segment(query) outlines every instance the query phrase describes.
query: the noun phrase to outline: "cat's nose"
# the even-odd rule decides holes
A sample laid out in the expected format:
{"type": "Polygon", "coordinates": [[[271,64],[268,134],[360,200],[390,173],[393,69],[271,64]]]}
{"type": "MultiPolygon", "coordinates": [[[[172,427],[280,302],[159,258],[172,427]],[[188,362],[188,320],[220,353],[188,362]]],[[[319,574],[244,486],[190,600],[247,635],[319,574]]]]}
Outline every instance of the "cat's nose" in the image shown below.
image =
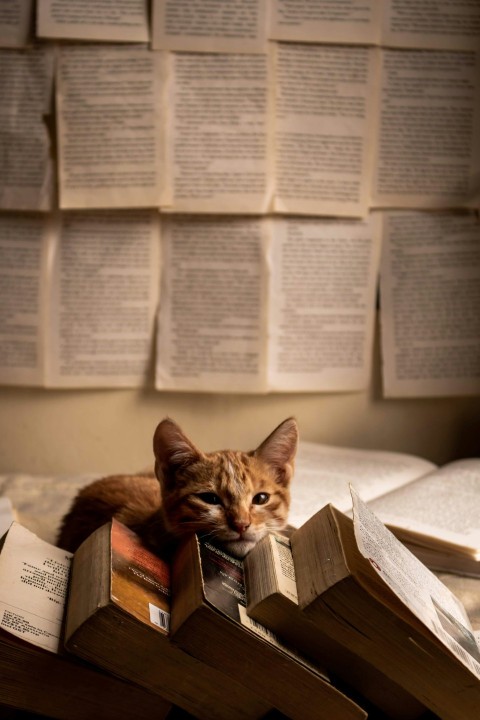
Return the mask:
{"type": "Polygon", "coordinates": [[[240,520],[236,521],[233,521],[233,527],[236,531],[240,533],[240,534],[244,532],[249,528],[251,523],[247,520],[240,520]]]}

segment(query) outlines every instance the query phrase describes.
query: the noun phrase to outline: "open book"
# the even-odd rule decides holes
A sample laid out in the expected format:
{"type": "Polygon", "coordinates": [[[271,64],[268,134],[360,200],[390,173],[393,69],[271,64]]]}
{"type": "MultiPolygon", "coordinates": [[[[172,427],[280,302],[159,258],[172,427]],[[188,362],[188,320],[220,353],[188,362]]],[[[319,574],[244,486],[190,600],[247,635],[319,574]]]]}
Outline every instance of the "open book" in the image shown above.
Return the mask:
{"type": "Polygon", "coordinates": [[[368,662],[327,634],[307,617],[299,608],[295,569],[291,547],[291,540],[283,535],[270,533],[257,543],[244,560],[247,607],[248,616],[273,632],[287,645],[328,669],[334,683],[339,682],[344,690],[375,718],[380,711],[380,716],[393,720],[416,720],[424,716],[426,708],[409,693],[383,673],[381,669],[368,662]]]}
{"type": "Polygon", "coordinates": [[[175,555],[172,567],[172,611],[171,640],[191,656],[222,672],[232,680],[241,683],[247,688],[252,689],[282,713],[293,720],[316,720],[320,717],[330,720],[361,720],[367,717],[363,709],[331,683],[323,667],[306,661],[302,656],[283,645],[274,634],[248,617],[246,609],[243,563],[210,544],[194,536],[183,543],[175,555]]]}
{"type": "Polygon", "coordinates": [[[459,599],[394,537],[353,490],[354,521],[331,505],[325,506],[291,536],[300,609],[317,627],[366,661],[374,665],[445,720],[463,720],[477,717],[480,700],[480,654],[467,613],[459,599]]]}
{"type": "Polygon", "coordinates": [[[298,527],[328,502],[345,512],[351,509],[349,482],[385,523],[411,550],[416,556],[433,569],[480,576],[480,459],[467,459],[453,462],[441,467],[419,457],[401,453],[343,448],[302,442],[297,455],[295,476],[292,485],[291,524],[298,527]]]}
{"type": "Polygon", "coordinates": [[[71,554],[42,540],[18,523],[14,521],[0,544],[0,704],[53,718],[70,718],[74,720],[87,720],[99,717],[110,720],[139,720],[146,717],[165,718],[172,706],[158,695],[136,685],[125,682],[64,652],[61,640],[62,627],[70,569],[71,554]]]}
{"type": "Polygon", "coordinates": [[[114,519],[91,534],[74,553],[65,627],[65,647],[75,655],[128,681],[136,683],[157,696],[160,702],[165,698],[200,720],[222,720],[226,717],[238,720],[248,717],[259,720],[271,710],[271,706],[260,698],[254,689],[249,689],[206,664],[199,662],[170,643],[170,573],[167,563],[144,547],[136,534],[114,519]]]}

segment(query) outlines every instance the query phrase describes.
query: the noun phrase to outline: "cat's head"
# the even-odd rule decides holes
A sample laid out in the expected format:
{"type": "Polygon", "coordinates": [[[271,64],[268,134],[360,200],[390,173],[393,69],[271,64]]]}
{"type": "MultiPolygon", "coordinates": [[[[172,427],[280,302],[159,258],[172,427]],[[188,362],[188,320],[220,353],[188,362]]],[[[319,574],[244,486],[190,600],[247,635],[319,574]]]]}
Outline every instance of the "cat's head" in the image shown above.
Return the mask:
{"type": "Polygon", "coordinates": [[[195,532],[222,547],[235,557],[244,557],[255,544],[269,531],[279,530],[286,526],[290,501],[290,486],[298,440],[297,423],[292,417],[284,421],[253,451],[245,452],[228,450],[203,453],[188,439],[174,421],[168,418],[159,423],[154,436],[155,471],[161,487],[164,520],[167,531],[178,538],[195,532]]]}

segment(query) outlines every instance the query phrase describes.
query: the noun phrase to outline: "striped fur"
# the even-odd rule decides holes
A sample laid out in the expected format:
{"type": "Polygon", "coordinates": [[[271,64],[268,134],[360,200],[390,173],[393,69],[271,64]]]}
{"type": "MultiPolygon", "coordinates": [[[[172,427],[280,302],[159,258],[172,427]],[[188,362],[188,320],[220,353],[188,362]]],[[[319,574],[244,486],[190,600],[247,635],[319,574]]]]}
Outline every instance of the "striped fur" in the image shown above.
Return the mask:
{"type": "Polygon", "coordinates": [[[113,517],[135,530],[149,546],[158,552],[168,556],[183,537],[196,532],[238,557],[242,557],[270,530],[279,530],[286,526],[290,499],[289,487],[293,471],[298,438],[296,422],[291,417],[279,425],[256,450],[249,452],[228,450],[202,453],[185,435],[174,421],[168,418],[158,425],[154,436],[155,474],[112,476],[96,481],[80,491],[62,524],[57,545],[73,552],[92,531],[113,517]]]}

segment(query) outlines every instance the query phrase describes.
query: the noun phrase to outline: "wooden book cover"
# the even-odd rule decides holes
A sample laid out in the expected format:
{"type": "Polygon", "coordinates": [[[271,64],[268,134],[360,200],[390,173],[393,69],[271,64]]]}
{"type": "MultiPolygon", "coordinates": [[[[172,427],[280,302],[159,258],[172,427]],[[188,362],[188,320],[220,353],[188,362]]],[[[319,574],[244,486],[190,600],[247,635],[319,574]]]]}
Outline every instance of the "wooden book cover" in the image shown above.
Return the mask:
{"type": "Polygon", "coordinates": [[[248,615],[277,634],[289,647],[296,648],[312,661],[327,668],[336,684],[342,687],[367,710],[380,711],[391,720],[416,720],[426,713],[426,707],[386,676],[377,668],[364,660],[321,630],[299,609],[295,570],[291,547],[291,539],[280,534],[268,533],[248,554],[244,563],[248,615]]]}
{"type": "Polygon", "coordinates": [[[324,632],[375,666],[445,720],[469,720],[477,717],[480,709],[480,653],[464,609],[459,600],[416,558],[397,540],[354,493],[354,521],[330,505],[322,509],[292,535],[292,544],[300,608],[324,632]]]}
{"type": "Polygon", "coordinates": [[[174,601],[172,607],[172,640],[190,654],[213,667],[221,670],[231,678],[261,693],[265,700],[293,720],[349,720],[365,718],[367,714],[349,698],[333,686],[321,671],[289,651],[267,630],[248,618],[245,607],[243,564],[215,547],[193,537],[179,549],[172,566],[172,585],[174,601]]]}
{"type": "Polygon", "coordinates": [[[184,710],[203,720],[223,720],[227,717],[240,720],[250,720],[263,717],[273,708],[258,696],[218,671],[190,656],[171,643],[169,637],[170,611],[170,584],[169,567],[164,561],[142,546],[137,535],[115,520],[101,527],[87,539],[74,554],[70,594],[67,609],[65,640],[67,649],[85,659],[159,694],[184,710]]]}
{"type": "Polygon", "coordinates": [[[61,645],[61,635],[71,554],[43,541],[18,523],[14,523],[2,541],[0,556],[0,703],[16,709],[66,720],[90,720],[97,717],[107,720],[141,720],[146,717],[160,719],[166,717],[171,705],[151,692],[121,680],[64,652],[61,645]]]}

